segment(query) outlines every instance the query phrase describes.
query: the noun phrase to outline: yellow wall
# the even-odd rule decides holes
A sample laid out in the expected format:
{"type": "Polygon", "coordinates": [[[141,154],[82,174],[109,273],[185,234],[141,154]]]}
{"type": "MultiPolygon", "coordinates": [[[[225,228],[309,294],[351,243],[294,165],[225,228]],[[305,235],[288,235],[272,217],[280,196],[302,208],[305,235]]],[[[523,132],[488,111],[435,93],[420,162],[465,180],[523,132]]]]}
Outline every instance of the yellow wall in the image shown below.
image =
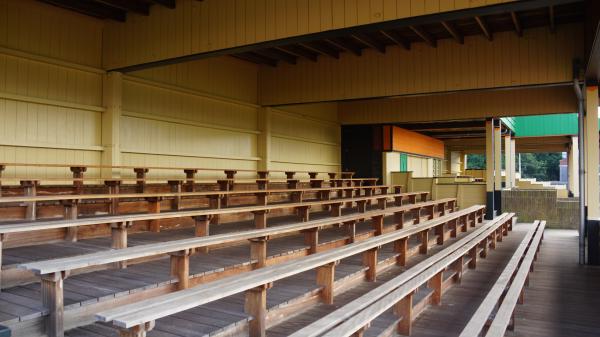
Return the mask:
{"type": "MultiPolygon", "coordinates": [[[[102,34],[102,25],[101,21],[29,0],[18,1],[0,0],[0,162],[100,164],[101,150],[102,79],[101,60],[102,34]]],[[[8,178],[12,176],[61,177],[70,175],[69,170],[32,168],[18,170],[9,166],[3,175],[8,178]]]]}
{"type": "Polygon", "coordinates": [[[556,34],[548,34],[548,27],[526,30],[521,39],[512,31],[495,34],[493,43],[480,36],[466,37],[463,46],[450,39],[438,41],[438,48],[433,48],[424,43],[415,43],[409,51],[396,46],[389,46],[385,55],[371,49],[364,51],[362,57],[348,53],[342,53],[339,60],[322,56],[316,63],[306,60],[299,60],[297,65],[280,64],[276,67],[265,67],[261,69],[261,93],[260,102],[265,105],[414,94],[547,83],[568,82],[572,80],[572,61],[575,57],[583,58],[583,28],[581,24],[571,24],[558,27],[556,34]]]}
{"type": "Polygon", "coordinates": [[[386,123],[428,121],[481,118],[490,117],[505,117],[536,114],[567,113],[575,112],[577,108],[577,102],[574,95],[572,85],[561,87],[536,88],[469,92],[388,99],[378,99],[339,103],[340,123],[345,124],[386,123]]]}
{"type": "Polygon", "coordinates": [[[129,13],[127,23],[107,22],[105,37],[104,59],[105,67],[109,69],[163,59],[239,46],[271,40],[413,16],[423,15],[506,2],[507,0],[304,0],[208,0],[201,1],[190,0],[178,0],[176,9],[172,10],[159,6],[153,6],[148,17],[129,13]]]}

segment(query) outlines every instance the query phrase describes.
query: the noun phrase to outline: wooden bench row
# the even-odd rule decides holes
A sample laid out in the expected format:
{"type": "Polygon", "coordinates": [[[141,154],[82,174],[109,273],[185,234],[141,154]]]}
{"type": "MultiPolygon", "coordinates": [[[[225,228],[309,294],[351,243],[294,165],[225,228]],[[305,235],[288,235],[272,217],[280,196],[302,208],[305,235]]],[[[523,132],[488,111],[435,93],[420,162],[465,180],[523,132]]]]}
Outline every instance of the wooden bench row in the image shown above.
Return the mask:
{"type": "Polygon", "coordinates": [[[321,294],[325,302],[331,303],[334,295],[333,290],[335,267],[340,260],[358,254],[363,254],[363,259],[368,267],[367,279],[375,281],[378,249],[383,245],[393,242],[398,255],[398,263],[403,263],[408,246],[408,239],[414,235],[422,239],[421,251],[426,254],[429,243],[428,233],[433,229],[438,236],[438,244],[442,244],[445,236],[444,226],[450,225],[455,236],[461,225],[466,232],[466,227],[482,221],[484,206],[474,206],[467,209],[446,215],[402,229],[380,235],[325,252],[316,253],[293,261],[271,266],[266,266],[243,274],[225,278],[218,281],[204,284],[98,313],[96,317],[103,322],[110,322],[122,329],[124,336],[146,336],[146,332],[153,328],[155,320],[241,292],[246,292],[246,310],[252,317],[250,323],[250,336],[264,336],[266,324],[266,291],[273,282],[313,269],[317,269],[317,284],[322,287],[321,294]]]}
{"type": "Polygon", "coordinates": [[[309,255],[320,251],[319,230],[326,227],[341,224],[345,227],[350,243],[358,239],[356,232],[356,223],[369,218],[376,235],[384,233],[383,217],[387,215],[394,215],[396,222],[393,230],[404,227],[404,214],[412,214],[413,219],[412,223],[419,223],[422,217],[421,209],[429,209],[428,218],[454,211],[455,205],[455,199],[446,199],[401,206],[395,206],[383,209],[292,224],[260,229],[158,243],[120,249],[45,261],[26,263],[19,265],[21,269],[32,271],[41,276],[41,281],[43,285],[53,284],[41,288],[56,289],[56,292],[44,292],[43,303],[56,303],[54,307],[63,311],[62,304],[62,284],[64,279],[74,271],[106,265],[125,267],[128,261],[142,259],[154,256],[167,254],[171,255],[171,269],[174,275],[179,281],[177,285],[180,290],[188,287],[190,283],[189,264],[190,256],[198,252],[205,252],[208,247],[246,240],[250,241],[250,259],[254,268],[268,266],[267,255],[267,243],[270,237],[303,232],[309,255]]]}
{"type": "Polygon", "coordinates": [[[524,304],[524,286],[529,284],[529,273],[533,271],[533,264],[537,257],[543,237],[546,222],[536,220],[514,253],[499,277],[486,296],[461,333],[460,337],[484,336],[489,337],[499,337],[504,336],[507,329],[514,330],[514,311],[517,303],[524,304]]]}
{"type": "MultiPolygon", "coordinates": [[[[364,331],[371,322],[393,306],[398,317],[397,325],[394,330],[398,333],[404,335],[410,335],[412,321],[414,317],[413,309],[415,306],[413,302],[413,295],[419,288],[425,284],[434,291],[430,298],[433,305],[440,305],[443,292],[448,288],[450,282],[460,282],[465,262],[468,258],[468,268],[476,268],[478,254],[486,258],[489,245],[495,249],[497,241],[502,241],[502,236],[507,234],[512,225],[514,214],[505,213],[488,222],[468,235],[431,257],[421,262],[387,282],[352,301],[320,319],[293,333],[290,337],[314,337],[321,336],[333,337],[362,336],[364,331]],[[448,273],[449,268],[452,272],[448,273]]],[[[421,301],[427,301],[426,297],[421,301]]]]}

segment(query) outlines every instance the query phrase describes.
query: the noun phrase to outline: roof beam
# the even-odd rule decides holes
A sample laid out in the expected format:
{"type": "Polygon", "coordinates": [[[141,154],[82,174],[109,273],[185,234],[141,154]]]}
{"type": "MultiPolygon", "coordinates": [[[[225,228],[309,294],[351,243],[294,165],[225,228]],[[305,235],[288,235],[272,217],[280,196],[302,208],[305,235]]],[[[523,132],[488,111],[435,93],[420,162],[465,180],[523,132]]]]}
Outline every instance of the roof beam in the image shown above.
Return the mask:
{"type": "Polygon", "coordinates": [[[368,46],[368,47],[376,49],[378,51],[383,54],[387,51],[385,45],[365,34],[353,34],[350,36],[356,40],[368,46]]]}
{"type": "Polygon", "coordinates": [[[87,15],[103,19],[111,19],[116,21],[123,22],[126,20],[126,11],[102,4],[102,3],[73,0],[40,0],[49,4],[68,9],[87,15]]]}
{"type": "Polygon", "coordinates": [[[150,0],[153,2],[157,4],[161,5],[170,9],[175,9],[176,7],[176,0],[150,0]]]}
{"type": "Polygon", "coordinates": [[[410,42],[401,37],[398,33],[394,31],[390,31],[380,30],[379,32],[385,37],[389,40],[407,50],[410,50],[410,42]]]}
{"type": "Polygon", "coordinates": [[[142,2],[133,0],[96,0],[96,1],[118,9],[127,11],[131,11],[141,15],[148,16],[149,12],[150,4],[142,2]]]}
{"type": "Polygon", "coordinates": [[[517,35],[517,36],[521,37],[523,36],[523,32],[521,24],[516,12],[510,12],[515,31],[517,35]]]}
{"type": "Polygon", "coordinates": [[[293,45],[288,46],[274,47],[274,48],[298,57],[303,57],[313,62],[316,62],[319,54],[311,51],[299,46],[293,45]]]}
{"type": "Polygon", "coordinates": [[[340,49],[350,52],[355,55],[357,56],[361,56],[362,52],[361,48],[353,46],[347,43],[342,42],[340,39],[332,38],[330,39],[324,39],[324,41],[340,49]]]}
{"type": "Polygon", "coordinates": [[[267,65],[272,67],[276,67],[277,65],[277,60],[272,59],[252,52],[248,52],[244,53],[231,55],[233,56],[240,59],[254,63],[267,65]]]}
{"type": "Polygon", "coordinates": [[[410,29],[429,45],[434,48],[438,47],[437,46],[437,40],[436,40],[428,33],[422,29],[418,27],[414,26],[409,26],[410,29]]]}
{"type": "Polygon", "coordinates": [[[555,33],[556,31],[555,17],[555,13],[554,6],[549,6],[549,17],[550,29],[551,33],[555,33]]]}
{"type": "Polygon", "coordinates": [[[448,33],[451,34],[455,41],[460,44],[464,44],[464,37],[451,22],[446,21],[442,21],[441,23],[448,33]]]}
{"type": "Polygon", "coordinates": [[[492,33],[484,20],[484,18],[479,16],[475,16],[475,19],[481,30],[484,35],[488,41],[492,41],[493,40],[493,36],[492,33]]]}
{"type": "Polygon", "coordinates": [[[302,42],[304,43],[297,43],[301,46],[312,51],[322,55],[326,55],[331,57],[335,59],[339,59],[339,53],[336,51],[330,48],[322,46],[306,43],[302,42]]]}

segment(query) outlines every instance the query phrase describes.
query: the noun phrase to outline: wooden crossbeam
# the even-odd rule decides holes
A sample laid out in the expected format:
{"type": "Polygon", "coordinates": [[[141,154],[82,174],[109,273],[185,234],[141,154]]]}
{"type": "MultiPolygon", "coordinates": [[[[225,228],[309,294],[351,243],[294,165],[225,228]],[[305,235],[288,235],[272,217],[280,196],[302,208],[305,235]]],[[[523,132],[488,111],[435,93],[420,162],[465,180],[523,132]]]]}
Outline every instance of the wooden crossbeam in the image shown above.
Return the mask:
{"type": "Polygon", "coordinates": [[[148,3],[132,0],[96,0],[96,1],[121,10],[131,11],[141,15],[148,16],[149,12],[150,5],[148,3]]]}
{"type": "Polygon", "coordinates": [[[409,26],[410,29],[416,34],[425,42],[430,46],[434,48],[437,47],[437,40],[436,40],[428,33],[422,29],[416,26],[409,26]]]}
{"type": "Polygon", "coordinates": [[[313,62],[316,62],[319,54],[306,49],[300,46],[295,45],[292,45],[288,46],[274,47],[274,48],[282,51],[296,56],[305,58],[313,62]]]}
{"type": "Polygon", "coordinates": [[[477,16],[474,17],[482,32],[488,41],[492,41],[493,39],[493,35],[491,31],[488,26],[483,17],[477,16]]]}
{"type": "Polygon", "coordinates": [[[464,44],[464,37],[451,22],[443,21],[441,23],[444,28],[450,33],[456,42],[460,44],[464,44]]]}
{"type": "Polygon", "coordinates": [[[510,13],[514,28],[517,35],[517,36],[521,37],[523,36],[523,32],[522,27],[520,21],[516,12],[512,12],[510,13]]]}
{"type": "Polygon", "coordinates": [[[321,55],[326,55],[331,57],[335,59],[339,59],[339,53],[336,51],[330,48],[319,45],[312,44],[307,42],[302,42],[304,43],[298,43],[301,47],[305,48],[321,55]]]}
{"type": "Polygon", "coordinates": [[[386,52],[386,48],[385,45],[379,42],[366,34],[354,34],[353,33],[352,38],[367,46],[376,50],[382,54],[386,52]]]}
{"type": "Polygon", "coordinates": [[[341,41],[341,39],[332,38],[330,39],[324,39],[324,41],[338,48],[349,52],[357,56],[361,56],[362,52],[361,48],[352,45],[346,42],[341,41]]]}
{"type": "Polygon", "coordinates": [[[380,30],[379,32],[385,37],[392,42],[400,46],[406,50],[410,50],[410,42],[405,39],[399,35],[396,31],[390,31],[380,30]]]}

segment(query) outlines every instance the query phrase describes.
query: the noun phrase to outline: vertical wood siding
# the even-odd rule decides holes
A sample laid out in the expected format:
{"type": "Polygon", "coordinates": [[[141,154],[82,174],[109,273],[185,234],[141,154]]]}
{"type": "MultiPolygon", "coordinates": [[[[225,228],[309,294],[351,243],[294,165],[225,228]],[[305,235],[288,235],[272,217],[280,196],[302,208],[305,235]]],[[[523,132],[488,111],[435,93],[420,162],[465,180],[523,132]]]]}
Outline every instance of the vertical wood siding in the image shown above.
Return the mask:
{"type": "Polygon", "coordinates": [[[159,6],[153,6],[149,17],[129,13],[127,23],[107,22],[104,49],[104,66],[109,69],[163,59],[239,46],[271,40],[383,21],[508,2],[513,0],[284,0],[178,0],[176,9],[172,10],[159,6]]]}
{"type": "Polygon", "coordinates": [[[297,65],[280,64],[276,67],[262,67],[260,75],[260,85],[261,89],[260,104],[269,105],[298,103],[426,93],[473,89],[565,82],[572,81],[572,59],[583,56],[583,28],[581,24],[559,26],[555,34],[549,34],[546,27],[526,30],[521,39],[512,32],[497,33],[491,43],[481,36],[466,37],[463,46],[452,40],[439,40],[437,49],[422,43],[414,43],[410,51],[394,46],[388,47],[385,55],[370,49],[364,51],[362,57],[349,53],[341,53],[339,61],[329,57],[320,57],[316,63],[300,59],[297,65]]]}

